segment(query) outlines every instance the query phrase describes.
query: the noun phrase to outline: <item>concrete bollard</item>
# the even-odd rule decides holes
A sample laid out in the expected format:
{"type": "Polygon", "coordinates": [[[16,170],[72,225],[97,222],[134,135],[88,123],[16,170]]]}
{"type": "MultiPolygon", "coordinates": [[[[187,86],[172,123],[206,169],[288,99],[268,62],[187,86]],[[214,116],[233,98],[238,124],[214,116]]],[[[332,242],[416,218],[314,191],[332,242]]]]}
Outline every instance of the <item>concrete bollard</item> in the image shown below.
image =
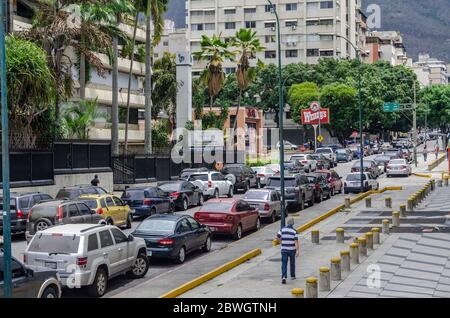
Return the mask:
{"type": "Polygon", "coordinates": [[[400,216],[403,218],[407,217],[406,212],[406,206],[404,205],[400,205],[400,216]]]}
{"type": "Polygon", "coordinates": [[[341,251],[340,254],[342,262],[341,263],[342,267],[342,271],[347,272],[348,272],[351,270],[350,251],[348,250],[344,251],[341,251]]]}
{"type": "Polygon", "coordinates": [[[310,277],[306,279],[306,298],[318,298],[318,279],[315,277],[310,277]]]}
{"type": "Polygon", "coordinates": [[[366,239],[366,243],[367,249],[372,250],[374,249],[373,237],[373,233],[371,232],[367,232],[365,235],[366,239]]]}
{"type": "Polygon", "coordinates": [[[339,257],[333,257],[331,260],[331,280],[334,281],[339,281],[342,279],[341,270],[341,258],[339,257]]]}
{"type": "Polygon", "coordinates": [[[339,243],[344,243],[345,241],[345,232],[343,228],[340,228],[336,229],[336,242],[339,243]]]}
{"type": "Polygon", "coordinates": [[[359,244],[357,243],[353,243],[351,244],[350,245],[350,256],[352,264],[359,264],[359,244]]]}
{"type": "Polygon", "coordinates": [[[311,239],[313,244],[319,244],[320,242],[319,234],[319,230],[312,230],[311,233],[311,239]]]}
{"type": "Polygon", "coordinates": [[[293,289],[292,289],[291,293],[294,298],[304,298],[304,290],[301,288],[295,288],[293,289]]]}
{"type": "Polygon", "coordinates": [[[373,234],[373,243],[376,244],[380,244],[380,228],[372,228],[372,230],[371,230],[373,234]]]}
{"type": "Polygon", "coordinates": [[[388,208],[392,208],[392,198],[390,197],[386,197],[385,200],[385,207],[388,208]]]}
{"type": "Polygon", "coordinates": [[[367,208],[371,208],[372,206],[372,199],[371,197],[367,197],[365,200],[366,209],[367,208]]]}
{"type": "Polygon", "coordinates": [[[350,209],[351,207],[351,202],[350,204],[351,199],[350,197],[346,197],[345,200],[345,209],[350,209]]]}
{"type": "Polygon", "coordinates": [[[331,278],[330,269],[327,267],[320,267],[319,272],[320,272],[319,281],[319,290],[323,292],[330,291],[331,289],[331,278]]]}
{"type": "Polygon", "coordinates": [[[441,179],[437,180],[437,185],[438,187],[442,187],[443,185],[443,183],[441,179]]]}
{"type": "Polygon", "coordinates": [[[392,214],[392,222],[394,227],[399,227],[400,225],[400,212],[394,211],[392,214]]]}
{"type": "Polygon", "coordinates": [[[390,231],[389,224],[389,220],[386,219],[382,221],[382,233],[388,235],[390,231]]]}
{"type": "Polygon", "coordinates": [[[409,199],[408,197],[407,203],[407,207],[408,211],[412,211],[410,212],[414,211],[414,203],[412,197],[410,197],[409,199]]]}
{"type": "Polygon", "coordinates": [[[359,255],[362,256],[367,256],[367,241],[365,237],[360,237],[358,238],[359,248],[359,255]]]}

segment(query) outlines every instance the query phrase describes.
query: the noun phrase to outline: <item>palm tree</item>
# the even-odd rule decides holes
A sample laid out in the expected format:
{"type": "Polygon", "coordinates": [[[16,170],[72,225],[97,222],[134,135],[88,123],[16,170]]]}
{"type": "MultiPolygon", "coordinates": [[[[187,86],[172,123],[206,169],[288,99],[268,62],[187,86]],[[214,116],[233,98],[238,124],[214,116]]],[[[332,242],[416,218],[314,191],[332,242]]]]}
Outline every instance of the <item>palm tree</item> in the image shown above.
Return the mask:
{"type": "Polygon", "coordinates": [[[225,74],[222,65],[226,59],[233,61],[237,52],[231,52],[229,44],[221,39],[220,36],[215,35],[211,38],[205,35],[202,35],[202,39],[200,43],[202,49],[192,55],[200,61],[207,61],[207,65],[201,76],[202,81],[207,85],[210,97],[210,109],[212,112],[214,97],[218,95],[222,87],[225,80],[225,74]]]}
{"type": "Polygon", "coordinates": [[[236,78],[238,83],[239,89],[238,104],[236,112],[236,118],[233,129],[236,131],[237,119],[241,104],[242,94],[256,77],[258,68],[262,68],[264,66],[261,60],[258,59],[257,66],[255,67],[250,66],[250,59],[256,58],[256,53],[264,50],[265,48],[261,46],[259,38],[256,37],[256,33],[250,29],[240,29],[236,34],[236,35],[232,42],[232,46],[236,47],[240,55],[240,57],[237,63],[236,78]]]}
{"type": "Polygon", "coordinates": [[[97,99],[92,101],[82,100],[79,103],[75,104],[68,108],[66,110],[63,117],[69,132],[70,138],[74,138],[78,139],[83,140],[89,139],[89,128],[97,118],[105,118],[104,114],[97,111],[97,99]]]}

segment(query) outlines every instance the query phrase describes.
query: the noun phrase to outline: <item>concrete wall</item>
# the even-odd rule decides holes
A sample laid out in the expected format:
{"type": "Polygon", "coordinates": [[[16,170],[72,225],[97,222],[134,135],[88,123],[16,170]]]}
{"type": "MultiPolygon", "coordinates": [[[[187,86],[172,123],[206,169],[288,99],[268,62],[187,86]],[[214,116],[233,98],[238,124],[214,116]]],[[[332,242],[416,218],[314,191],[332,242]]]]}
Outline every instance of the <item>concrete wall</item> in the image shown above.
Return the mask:
{"type": "Polygon", "coordinates": [[[100,182],[100,186],[109,192],[112,192],[114,187],[113,184],[113,172],[108,172],[106,173],[99,173],[81,174],[59,175],[55,175],[54,179],[55,183],[54,185],[46,186],[25,187],[15,188],[10,189],[13,192],[32,192],[36,191],[48,194],[55,198],[58,191],[65,186],[68,186],[84,184],[89,184],[96,174],[98,175],[100,182]]]}

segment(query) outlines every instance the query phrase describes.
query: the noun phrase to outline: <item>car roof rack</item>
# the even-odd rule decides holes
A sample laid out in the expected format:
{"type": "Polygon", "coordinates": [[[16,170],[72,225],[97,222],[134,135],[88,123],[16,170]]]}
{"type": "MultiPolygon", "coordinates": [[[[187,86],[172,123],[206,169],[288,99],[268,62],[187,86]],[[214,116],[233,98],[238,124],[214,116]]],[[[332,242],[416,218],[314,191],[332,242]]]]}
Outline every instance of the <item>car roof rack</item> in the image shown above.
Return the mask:
{"type": "Polygon", "coordinates": [[[80,233],[84,233],[91,230],[98,228],[104,227],[107,225],[105,224],[99,224],[94,226],[81,230],[80,233]]]}

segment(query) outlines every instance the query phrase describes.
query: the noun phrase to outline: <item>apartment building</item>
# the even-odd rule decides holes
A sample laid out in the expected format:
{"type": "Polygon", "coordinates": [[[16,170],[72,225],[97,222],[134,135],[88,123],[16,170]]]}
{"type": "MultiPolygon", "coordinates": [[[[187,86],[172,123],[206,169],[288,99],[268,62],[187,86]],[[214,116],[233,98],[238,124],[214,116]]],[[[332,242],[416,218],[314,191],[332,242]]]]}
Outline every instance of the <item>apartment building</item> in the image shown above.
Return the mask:
{"type": "MultiPolygon", "coordinates": [[[[356,57],[354,49],[343,39],[335,37],[336,34],[346,37],[356,45],[357,38],[356,19],[357,5],[360,0],[336,0],[330,1],[320,0],[274,0],[273,2],[280,19],[281,43],[281,59],[283,65],[291,63],[317,63],[320,57],[347,58],[352,58],[356,57]]],[[[199,51],[201,36],[219,34],[227,40],[234,36],[240,28],[250,28],[255,30],[265,50],[257,54],[257,57],[267,64],[278,64],[277,53],[277,34],[275,14],[266,0],[186,0],[186,23],[192,52],[199,51]]],[[[193,70],[195,76],[206,66],[204,62],[195,61],[193,70]]],[[[224,66],[227,73],[233,73],[236,65],[227,61],[224,66]]]]}
{"type": "Polygon", "coordinates": [[[408,59],[406,53],[406,49],[404,45],[402,35],[397,31],[372,31],[374,32],[369,32],[366,38],[366,44],[365,48],[366,53],[365,62],[370,63],[374,63],[380,60],[389,62],[392,66],[401,65],[406,65],[408,59]]]}
{"type": "Polygon", "coordinates": [[[413,63],[412,68],[417,75],[420,82],[422,86],[425,86],[442,84],[446,85],[449,84],[449,71],[448,66],[446,63],[435,58],[431,58],[429,54],[419,54],[418,61],[413,63]]]}

